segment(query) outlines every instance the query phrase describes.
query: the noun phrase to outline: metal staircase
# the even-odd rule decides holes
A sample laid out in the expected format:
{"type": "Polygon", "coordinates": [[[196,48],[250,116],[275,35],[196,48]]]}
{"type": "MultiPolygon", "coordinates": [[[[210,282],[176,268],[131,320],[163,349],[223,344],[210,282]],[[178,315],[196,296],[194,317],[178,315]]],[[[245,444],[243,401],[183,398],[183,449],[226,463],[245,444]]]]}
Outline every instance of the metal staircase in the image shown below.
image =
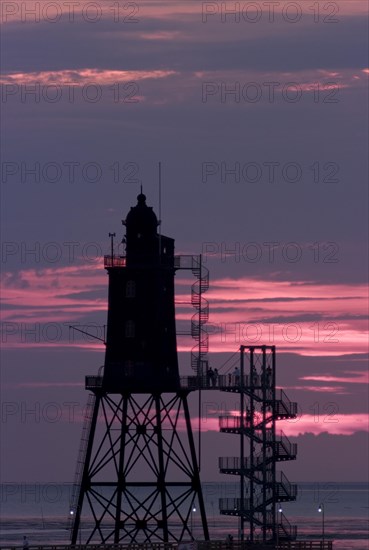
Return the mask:
{"type": "Polygon", "coordinates": [[[78,501],[82,479],[83,470],[85,461],[91,426],[92,418],[96,400],[96,394],[89,394],[88,400],[86,405],[83,425],[76,470],[70,503],[69,527],[72,531],[74,524],[78,505],[78,501]]]}
{"type": "Polygon", "coordinates": [[[292,460],[296,459],[297,451],[297,444],[293,443],[293,445],[282,430],[279,436],[276,436],[274,443],[274,456],[276,461],[281,461],[292,460]]]}
{"type": "Polygon", "coordinates": [[[276,434],[276,422],[282,419],[297,418],[297,403],[291,402],[283,390],[276,390],[275,353],[275,346],[241,346],[240,376],[230,376],[228,383],[219,386],[219,390],[237,392],[240,396],[240,414],[219,417],[220,432],[240,435],[240,457],[220,457],[219,462],[220,473],[240,476],[240,499],[221,499],[220,504],[220,513],[226,515],[239,516],[241,521],[241,541],[244,540],[244,523],[249,525],[249,541],[261,540],[265,543],[274,543],[280,540],[293,540],[296,536],[296,527],[291,525],[283,514],[275,507],[279,503],[296,500],[298,486],[290,482],[284,473],[275,471],[277,462],[292,460],[296,459],[297,445],[291,443],[283,432],[276,434]],[[248,446],[249,455],[245,457],[245,451],[248,446]]]}
{"type": "Polygon", "coordinates": [[[274,413],[276,420],[294,418],[297,416],[298,412],[297,403],[295,402],[291,402],[284,391],[281,389],[275,392],[279,397],[275,399],[274,413]]]}
{"type": "Polygon", "coordinates": [[[191,303],[196,311],[191,318],[191,336],[197,342],[191,351],[191,366],[198,377],[203,377],[206,373],[208,366],[207,354],[209,347],[209,337],[205,327],[209,317],[209,306],[208,301],[202,296],[209,289],[209,271],[202,263],[202,255],[179,255],[174,257],[174,267],[178,270],[191,270],[196,279],[191,288],[191,303]]]}
{"type": "Polygon", "coordinates": [[[209,305],[207,300],[202,295],[209,289],[209,270],[202,265],[201,256],[193,256],[192,265],[192,272],[197,279],[193,284],[191,288],[191,304],[196,310],[191,319],[191,336],[195,339],[196,343],[191,352],[191,366],[198,376],[203,376],[206,372],[208,365],[207,356],[209,345],[209,338],[204,326],[207,322],[209,318],[209,305]]]}
{"type": "Polygon", "coordinates": [[[279,513],[279,516],[277,524],[277,538],[279,542],[286,541],[295,540],[297,536],[297,529],[296,525],[291,525],[291,524],[283,513],[279,513]]]}

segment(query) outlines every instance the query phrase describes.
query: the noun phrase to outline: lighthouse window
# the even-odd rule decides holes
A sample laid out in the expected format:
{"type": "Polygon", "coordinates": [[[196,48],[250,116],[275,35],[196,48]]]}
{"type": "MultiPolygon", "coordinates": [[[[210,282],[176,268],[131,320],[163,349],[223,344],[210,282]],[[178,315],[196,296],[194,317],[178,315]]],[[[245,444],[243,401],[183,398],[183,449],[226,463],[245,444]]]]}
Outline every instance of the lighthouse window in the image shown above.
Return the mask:
{"type": "Polygon", "coordinates": [[[131,298],[135,297],[136,293],[136,286],[135,281],[131,280],[128,280],[126,284],[126,297],[131,298]]]}
{"type": "Polygon", "coordinates": [[[135,325],[133,321],[131,320],[127,320],[125,326],[125,337],[128,338],[134,338],[135,334],[135,325]]]}

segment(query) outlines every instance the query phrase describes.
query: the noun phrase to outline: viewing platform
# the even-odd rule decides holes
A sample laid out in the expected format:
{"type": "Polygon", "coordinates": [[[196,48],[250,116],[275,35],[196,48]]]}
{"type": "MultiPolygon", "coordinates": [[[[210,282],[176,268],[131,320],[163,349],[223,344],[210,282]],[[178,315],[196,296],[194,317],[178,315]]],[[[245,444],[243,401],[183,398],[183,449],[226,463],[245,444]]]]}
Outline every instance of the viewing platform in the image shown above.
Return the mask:
{"type": "MultiPolygon", "coordinates": [[[[199,390],[213,390],[235,392],[239,393],[241,389],[245,392],[259,390],[261,394],[264,388],[267,392],[268,399],[268,393],[272,394],[270,386],[262,386],[261,376],[251,377],[248,375],[243,376],[242,381],[240,376],[228,374],[224,374],[217,377],[211,380],[206,376],[188,376],[180,377],[180,388],[186,390],[194,391],[199,390]]],[[[297,403],[291,402],[283,390],[277,389],[274,396],[270,395],[270,400],[274,399],[278,402],[283,403],[285,408],[285,414],[292,415],[297,415],[297,403]]],[[[103,387],[103,375],[87,375],[85,378],[85,387],[92,390],[103,387]]],[[[280,407],[280,415],[283,415],[282,407],[280,407]]]]}
{"type": "MultiPolygon", "coordinates": [[[[160,255],[159,260],[161,265],[166,266],[171,265],[173,268],[178,269],[192,270],[198,268],[199,268],[201,260],[199,255],[177,255],[170,257],[164,255],[160,255]]],[[[124,255],[118,255],[112,254],[104,256],[104,268],[125,268],[127,265],[127,257],[124,255]]]]}

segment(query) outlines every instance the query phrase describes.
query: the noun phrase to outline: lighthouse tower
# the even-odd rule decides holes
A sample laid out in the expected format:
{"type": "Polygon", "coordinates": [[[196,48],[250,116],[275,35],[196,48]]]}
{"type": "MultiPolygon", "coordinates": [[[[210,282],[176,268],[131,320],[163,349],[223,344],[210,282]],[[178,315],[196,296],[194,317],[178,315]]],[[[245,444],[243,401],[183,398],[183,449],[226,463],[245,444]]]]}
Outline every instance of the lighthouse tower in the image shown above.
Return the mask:
{"type": "Polygon", "coordinates": [[[179,377],[176,341],[174,298],[174,240],[168,237],[157,235],[158,221],[153,209],[147,206],[145,195],[139,194],[137,206],[131,208],[124,223],[126,227],[126,258],[106,257],[106,266],[109,276],[109,297],[107,343],[104,373],[104,385],[108,392],[117,388],[136,393],[151,393],[155,390],[161,392],[179,390],[179,377]]]}
{"type": "Polygon", "coordinates": [[[98,375],[86,377],[86,389],[91,391],[86,411],[71,507],[71,543],[119,543],[170,542],[193,539],[193,509],[197,510],[196,538],[209,538],[187,398],[190,389],[181,386],[178,365],[175,322],[174,281],[178,260],[174,255],[174,239],[158,234],[158,221],[153,209],[146,204],[146,197],[142,193],[137,196],[137,205],[131,208],[124,223],[126,230],[126,256],[109,255],[103,260],[109,277],[108,315],[105,362],[98,375]]]}

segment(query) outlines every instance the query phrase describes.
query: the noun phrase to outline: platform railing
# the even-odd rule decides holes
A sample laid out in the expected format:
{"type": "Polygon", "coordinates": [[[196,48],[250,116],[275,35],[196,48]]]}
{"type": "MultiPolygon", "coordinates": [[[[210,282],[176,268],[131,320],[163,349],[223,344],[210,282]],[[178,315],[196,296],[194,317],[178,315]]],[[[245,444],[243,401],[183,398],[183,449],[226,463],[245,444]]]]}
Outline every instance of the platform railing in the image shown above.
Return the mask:
{"type": "MultiPolygon", "coordinates": [[[[195,390],[200,389],[216,389],[221,390],[224,388],[228,388],[232,389],[238,387],[240,382],[232,375],[230,379],[227,375],[221,375],[213,379],[205,375],[201,376],[194,375],[190,376],[180,377],[180,387],[183,389],[195,390]]],[[[102,385],[103,377],[98,375],[89,375],[85,377],[86,389],[91,389],[103,386],[102,385]]],[[[244,384],[247,385],[248,381],[248,377],[244,376],[244,384]]]]}
{"type": "MultiPolygon", "coordinates": [[[[224,375],[220,375],[216,378],[212,379],[206,376],[207,375],[201,376],[194,375],[190,376],[180,377],[180,386],[182,389],[197,390],[195,389],[221,390],[228,389],[235,390],[240,387],[239,377],[224,375]]],[[[102,383],[102,376],[92,375],[88,375],[86,378],[86,386],[97,387],[101,387],[102,383]]],[[[244,376],[244,386],[248,388],[248,376],[244,376]]]]}
{"type": "Polygon", "coordinates": [[[220,470],[240,470],[241,468],[246,469],[249,467],[249,458],[245,457],[242,462],[240,457],[219,457],[218,460],[218,465],[220,470]]]}
{"type": "Polygon", "coordinates": [[[273,548],[280,550],[333,550],[333,541],[324,540],[306,541],[303,540],[299,541],[285,541],[281,542],[273,548]]]}
{"type": "Polygon", "coordinates": [[[104,258],[104,266],[105,268],[118,267],[126,267],[126,256],[114,255],[105,255],[104,258]]]}
{"type": "MultiPolygon", "coordinates": [[[[250,543],[246,541],[242,542],[234,539],[231,543],[221,540],[201,541],[199,540],[190,542],[170,543],[125,544],[106,544],[58,545],[33,545],[28,546],[28,550],[180,550],[185,548],[191,548],[194,550],[246,550],[252,548],[260,550],[333,550],[333,540],[318,540],[310,541],[306,540],[294,541],[281,541],[279,544],[275,545],[269,543],[265,544],[261,542],[250,543]]],[[[23,545],[0,545],[0,550],[23,550],[23,545]]]]}
{"type": "Polygon", "coordinates": [[[242,511],[246,511],[250,509],[250,499],[248,498],[243,499],[239,498],[220,498],[219,501],[219,509],[221,513],[232,513],[234,512],[236,516],[238,512],[242,511]]]}
{"type": "Polygon", "coordinates": [[[103,383],[103,377],[101,376],[90,376],[90,375],[85,377],[85,388],[88,389],[92,389],[101,388],[103,383]]]}
{"type": "MultiPolygon", "coordinates": [[[[237,391],[241,386],[241,382],[245,389],[250,388],[250,379],[249,375],[245,375],[241,381],[241,376],[230,374],[225,374],[211,377],[206,375],[200,376],[196,375],[184,376],[180,377],[180,389],[187,389],[191,391],[202,389],[207,390],[226,390],[237,391]]],[[[101,388],[103,383],[103,376],[99,375],[87,375],[85,378],[85,385],[86,389],[94,389],[101,388]]]]}
{"type": "Polygon", "coordinates": [[[283,416],[287,415],[291,417],[295,417],[297,415],[298,411],[297,403],[290,400],[284,391],[281,389],[276,391],[276,414],[283,416]]]}
{"type": "MultiPolygon", "coordinates": [[[[169,256],[161,255],[158,260],[162,265],[166,266],[170,265],[176,269],[187,269],[192,270],[199,266],[200,256],[196,255],[183,255],[169,256]]],[[[107,268],[117,267],[119,268],[126,267],[126,255],[113,255],[104,255],[104,267],[107,268]]]]}

